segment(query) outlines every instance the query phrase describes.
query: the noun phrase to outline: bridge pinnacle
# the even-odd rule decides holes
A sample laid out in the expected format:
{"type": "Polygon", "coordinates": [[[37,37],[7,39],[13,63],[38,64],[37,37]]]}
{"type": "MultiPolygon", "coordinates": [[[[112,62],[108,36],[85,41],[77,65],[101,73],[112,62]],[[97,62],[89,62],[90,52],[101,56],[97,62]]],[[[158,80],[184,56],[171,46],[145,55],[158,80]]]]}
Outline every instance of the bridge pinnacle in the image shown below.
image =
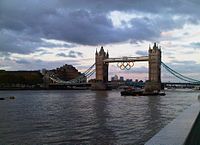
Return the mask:
{"type": "Polygon", "coordinates": [[[109,56],[108,49],[107,52],[106,56],[108,59],[109,56]]]}
{"type": "Polygon", "coordinates": [[[101,55],[105,55],[105,52],[102,45],[99,53],[101,55]]]}
{"type": "Polygon", "coordinates": [[[153,48],[154,49],[158,48],[157,47],[156,43],[155,41],[153,48]]]}
{"type": "Polygon", "coordinates": [[[97,48],[96,49],[96,53],[94,54],[98,55],[97,48]]]}

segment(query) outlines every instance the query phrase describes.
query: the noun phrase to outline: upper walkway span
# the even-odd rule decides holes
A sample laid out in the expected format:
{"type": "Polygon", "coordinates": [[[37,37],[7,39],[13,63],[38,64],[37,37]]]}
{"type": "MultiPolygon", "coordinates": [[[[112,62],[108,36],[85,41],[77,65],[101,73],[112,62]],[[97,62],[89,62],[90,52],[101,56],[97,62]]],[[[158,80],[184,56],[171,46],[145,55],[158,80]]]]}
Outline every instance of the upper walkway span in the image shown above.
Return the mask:
{"type": "Polygon", "coordinates": [[[121,62],[131,62],[144,61],[148,61],[149,59],[149,57],[147,56],[144,56],[140,57],[129,57],[115,58],[110,58],[102,60],[106,63],[110,63],[121,62]]]}

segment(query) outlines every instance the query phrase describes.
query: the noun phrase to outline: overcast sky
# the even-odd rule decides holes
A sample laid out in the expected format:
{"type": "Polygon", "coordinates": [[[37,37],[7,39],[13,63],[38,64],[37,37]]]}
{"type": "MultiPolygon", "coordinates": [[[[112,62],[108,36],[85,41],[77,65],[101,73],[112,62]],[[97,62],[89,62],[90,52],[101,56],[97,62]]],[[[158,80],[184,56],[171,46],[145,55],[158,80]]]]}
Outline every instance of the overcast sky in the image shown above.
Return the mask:
{"type": "MultiPolygon", "coordinates": [[[[186,75],[197,79],[200,78],[200,0],[0,0],[0,69],[11,70],[33,70],[45,68],[50,69],[59,67],[65,64],[72,64],[81,71],[85,70],[94,63],[94,56],[96,49],[100,50],[100,46],[104,46],[105,50],[109,52],[111,57],[134,56],[140,56],[147,55],[148,47],[156,41],[162,49],[162,61],[178,71],[186,75]]],[[[110,76],[116,74],[123,75],[127,78],[131,78],[148,79],[148,62],[136,63],[134,67],[129,71],[120,71],[116,64],[110,64],[110,76]]],[[[163,72],[162,76],[170,80],[170,76],[163,72]]]]}

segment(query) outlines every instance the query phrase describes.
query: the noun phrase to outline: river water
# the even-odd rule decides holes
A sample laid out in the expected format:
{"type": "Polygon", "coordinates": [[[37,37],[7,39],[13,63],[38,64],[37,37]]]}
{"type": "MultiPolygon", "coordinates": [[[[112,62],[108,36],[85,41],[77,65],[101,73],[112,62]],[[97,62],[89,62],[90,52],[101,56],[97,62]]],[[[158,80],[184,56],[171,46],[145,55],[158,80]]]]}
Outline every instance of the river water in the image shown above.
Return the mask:
{"type": "Polygon", "coordinates": [[[14,96],[17,98],[13,100],[0,100],[0,144],[133,144],[138,145],[143,144],[178,115],[185,109],[198,100],[197,97],[200,92],[196,92],[191,90],[180,90],[166,91],[166,96],[128,96],[124,97],[120,95],[120,91],[115,90],[111,91],[68,90],[64,91],[0,91],[0,97],[14,96]]]}

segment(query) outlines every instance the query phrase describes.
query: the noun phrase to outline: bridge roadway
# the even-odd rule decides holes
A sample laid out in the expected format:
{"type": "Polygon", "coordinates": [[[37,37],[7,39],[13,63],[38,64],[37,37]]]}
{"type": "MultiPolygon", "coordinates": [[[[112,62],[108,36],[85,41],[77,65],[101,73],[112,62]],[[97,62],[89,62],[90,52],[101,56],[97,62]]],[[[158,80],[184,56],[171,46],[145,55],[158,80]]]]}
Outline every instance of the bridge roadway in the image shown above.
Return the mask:
{"type": "Polygon", "coordinates": [[[129,57],[115,58],[109,58],[104,60],[105,63],[109,63],[122,62],[129,62],[144,61],[148,61],[149,59],[149,57],[148,56],[145,56],[141,57],[129,57]]]}
{"type": "Polygon", "coordinates": [[[180,83],[174,82],[164,82],[161,84],[164,84],[166,86],[200,86],[200,83],[182,83],[178,82],[180,83]]]}

